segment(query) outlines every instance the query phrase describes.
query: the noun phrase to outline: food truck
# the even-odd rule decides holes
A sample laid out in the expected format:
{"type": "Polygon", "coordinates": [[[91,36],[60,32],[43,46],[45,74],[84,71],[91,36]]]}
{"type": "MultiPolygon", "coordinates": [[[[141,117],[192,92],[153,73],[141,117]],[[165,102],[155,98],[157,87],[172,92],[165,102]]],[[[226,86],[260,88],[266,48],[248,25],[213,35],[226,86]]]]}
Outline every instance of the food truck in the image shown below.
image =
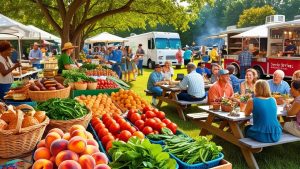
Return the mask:
{"type": "MultiPolygon", "coordinates": [[[[248,47],[251,52],[253,52],[254,56],[252,59],[251,67],[257,70],[260,79],[264,76],[272,76],[277,69],[282,69],[285,73],[285,77],[292,77],[293,72],[300,69],[300,20],[292,20],[294,21],[282,22],[274,22],[263,25],[258,26],[252,29],[237,35],[230,37],[231,39],[238,38],[242,38],[242,47],[248,47]],[[258,43],[253,43],[255,39],[258,43]]],[[[225,67],[229,65],[233,65],[237,68],[236,74],[239,74],[239,68],[238,55],[229,55],[225,57],[224,62],[225,67]]],[[[277,15],[272,17],[278,17],[283,15],[277,15]]],[[[230,45],[228,42],[228,47],[230,50],[230,45]]]]}

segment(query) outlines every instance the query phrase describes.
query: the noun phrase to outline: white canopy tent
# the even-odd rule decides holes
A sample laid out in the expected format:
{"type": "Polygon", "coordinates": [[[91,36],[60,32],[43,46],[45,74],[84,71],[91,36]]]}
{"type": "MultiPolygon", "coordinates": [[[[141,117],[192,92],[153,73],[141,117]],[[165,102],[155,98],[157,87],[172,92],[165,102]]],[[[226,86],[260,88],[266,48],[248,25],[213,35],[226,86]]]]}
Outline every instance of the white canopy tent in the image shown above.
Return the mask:
{"type": "Polygon", "coordinates": [[[38,32],[38,36],[36,37],[28,37],[30,38],[46,40],[53,40],[59,43],[61,42],[61,39],[58,37],[43,30],[32,25],[28,25],[29,28],[36,32],[38,32]]]}
{"type": "Polygon", "coordinates": [[[102,32],[104,33],[101,33],[93,37],[86,39],[85,42],[88,43],[104,42],[107,44],[107,43],[114,42],[123,42],[128,41],[128,39],[117,36],[106,32],[102,32]]]}

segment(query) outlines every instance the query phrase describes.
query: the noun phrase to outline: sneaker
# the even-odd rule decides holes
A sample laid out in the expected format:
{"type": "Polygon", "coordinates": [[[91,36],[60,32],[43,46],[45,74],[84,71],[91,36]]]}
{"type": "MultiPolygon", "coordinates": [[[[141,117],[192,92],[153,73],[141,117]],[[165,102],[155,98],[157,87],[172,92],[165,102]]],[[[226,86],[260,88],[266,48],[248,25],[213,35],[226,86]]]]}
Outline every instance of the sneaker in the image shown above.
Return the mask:
{"type": "Polygon", "coordinates": [[[155,106],[156,104],[157,106],[156,98],[152,97],[152,103],[151,104],[155,106]]]}

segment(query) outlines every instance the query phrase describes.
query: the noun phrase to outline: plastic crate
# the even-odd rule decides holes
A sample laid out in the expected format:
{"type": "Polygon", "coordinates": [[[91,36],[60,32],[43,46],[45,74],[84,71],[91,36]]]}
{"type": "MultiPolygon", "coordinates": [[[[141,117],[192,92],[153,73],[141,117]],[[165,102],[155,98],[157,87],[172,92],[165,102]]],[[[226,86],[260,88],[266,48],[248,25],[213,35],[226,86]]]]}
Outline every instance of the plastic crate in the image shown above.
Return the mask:
{"type": "MultiPolygon", "coordinates": [[[[165,144],[164,140],[158,140],[160,141],[152,140],[150,139],[146,136],[150,141],[151,143],[156,144],[165,145],[165,144]]],[[[175,134],[176,135],[180,135],[181,134],[185,136],[186,137],[187,137],[191,138],[182,132],[183,131],[177,130],[175,134]]]]}
{"type": "Polygon", "coordinates": [[[186,163],[182,161],[178,158],[172,154],[170,152],[170,156],[176,160],[178,164],[180,169],[206,169],[214,167],[219,165],[220,161],[224,158],[224,156],[221,152],[219,155],[216,159],[203,163],[191,164],[186,163]]]}
{"type": "Polygon", "coordinates": [[[115,89],[106,89],[90,90],[72,90],[71,93],[71,98],[74,98],[81,95],[98,95],[100,93],[106,93],[110,95],[113,92],[118,92],[119,90],[119,88],[115,89]]]}

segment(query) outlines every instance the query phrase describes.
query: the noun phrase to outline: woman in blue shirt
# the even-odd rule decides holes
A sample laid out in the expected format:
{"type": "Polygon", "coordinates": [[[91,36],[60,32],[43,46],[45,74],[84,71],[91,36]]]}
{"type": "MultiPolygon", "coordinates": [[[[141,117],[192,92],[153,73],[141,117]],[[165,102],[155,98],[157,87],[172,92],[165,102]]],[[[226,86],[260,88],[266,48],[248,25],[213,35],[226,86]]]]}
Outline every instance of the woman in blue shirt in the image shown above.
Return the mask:
{"type": "Polygon", "coordinates": [[[248,125],[250,126],[245,127],[245,136],[261,142],[270,143],[279,141],[282,133],[282,128],[280,124],[277,119],[277,108],[276,101],[271,95],[270,88],[266,80],[258,80],[255,84],[255,88],[254,92],[255,96],[254,98],[248,101],[245,110],[245,115],[250,115],[252,112],[253,118],[253,125],[248,125]]]}

